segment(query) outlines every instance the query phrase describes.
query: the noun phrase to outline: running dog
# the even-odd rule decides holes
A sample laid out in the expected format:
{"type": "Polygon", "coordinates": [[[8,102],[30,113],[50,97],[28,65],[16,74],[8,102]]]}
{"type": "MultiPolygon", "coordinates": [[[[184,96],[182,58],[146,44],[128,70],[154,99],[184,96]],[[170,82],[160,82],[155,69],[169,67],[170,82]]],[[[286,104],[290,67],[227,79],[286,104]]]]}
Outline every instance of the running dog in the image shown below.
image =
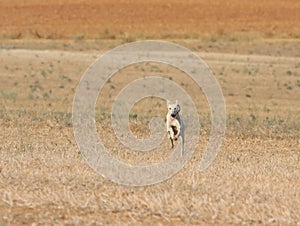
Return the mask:
{"type": "Polygon", "coordinates": [[[181,119],[179,114],[180,110],[180,104],[179,106],[177,99],[175,104],[171,104],[169,100],[167,100],[168,114],[167,112],[166,121],[167,131],[169,138],[170,139],[172,148],[174,148],[174,141],[177,141],[180,136],[181,138],[181,157],[183,154],[184,139],[183,128],[183,123],[181,119]]]}

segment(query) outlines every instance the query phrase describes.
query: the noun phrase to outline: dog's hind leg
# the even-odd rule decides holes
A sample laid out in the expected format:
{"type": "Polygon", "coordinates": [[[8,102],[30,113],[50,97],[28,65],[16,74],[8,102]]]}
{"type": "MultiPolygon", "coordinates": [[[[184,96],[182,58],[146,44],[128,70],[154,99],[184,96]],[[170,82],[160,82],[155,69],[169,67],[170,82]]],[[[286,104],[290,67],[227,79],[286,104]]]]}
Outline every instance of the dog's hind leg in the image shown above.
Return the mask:
{"type": "Polygon", "coordinates": [[[171,138],[170,137],[171,145],[172,150],[174,147],[173,139],[171,138]]]}
{"type": "Polygon", "coordinates": [[[173,141],[173,136],[171,135],[171,131],[168,131],[170,142],[171,140],[171,148],[175,147],[174,146],[173,141]]]}

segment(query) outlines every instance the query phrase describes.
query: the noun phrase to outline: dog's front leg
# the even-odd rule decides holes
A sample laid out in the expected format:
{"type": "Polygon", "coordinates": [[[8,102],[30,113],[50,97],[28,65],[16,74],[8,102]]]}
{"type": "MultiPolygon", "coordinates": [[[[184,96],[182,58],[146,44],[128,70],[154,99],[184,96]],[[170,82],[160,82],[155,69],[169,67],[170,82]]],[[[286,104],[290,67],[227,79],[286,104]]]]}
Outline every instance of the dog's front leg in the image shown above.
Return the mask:
{"type": "Polygon", "coordinates": [[[174,137],[174,133],[172,129],[168,130],[168,132],[169,138],[171,142],[171,146],[173,149],[174,146],[173,141],[174,137]]]}

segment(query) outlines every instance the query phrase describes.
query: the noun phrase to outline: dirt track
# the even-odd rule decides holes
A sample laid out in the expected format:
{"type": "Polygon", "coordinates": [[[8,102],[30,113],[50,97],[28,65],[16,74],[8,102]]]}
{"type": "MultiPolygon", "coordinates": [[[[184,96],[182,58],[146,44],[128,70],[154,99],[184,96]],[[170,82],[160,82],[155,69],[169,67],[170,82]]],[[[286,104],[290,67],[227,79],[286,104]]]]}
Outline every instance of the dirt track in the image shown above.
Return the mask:
{"type": "Polygon", "coordinates": [[[300,2],[296,0],[283,1],[279,0],[256,0],[250,1],[238,0],[222,1],[192,0],[186,1],[174,0],[169,2],[154,0],[149,1],[143,0],[131,1],[89,0],[85,1],[79,0],[72,1],[66,0],[58,2],[51,0],[46,3],[35,0],[29,0],[24,2],[3,0],[0,6],[0,29],[3,37],[16,38],[30,37],[35,38],[73,38],[78,39],[96,37],[100,38],[139,37],[143,38],[152,37],[172,37],[191,38],[207,34],[222,35],[230,33],[241,32],[259,33],[269,37],[275,36],[286,37],[300,37],[300,2]]]}

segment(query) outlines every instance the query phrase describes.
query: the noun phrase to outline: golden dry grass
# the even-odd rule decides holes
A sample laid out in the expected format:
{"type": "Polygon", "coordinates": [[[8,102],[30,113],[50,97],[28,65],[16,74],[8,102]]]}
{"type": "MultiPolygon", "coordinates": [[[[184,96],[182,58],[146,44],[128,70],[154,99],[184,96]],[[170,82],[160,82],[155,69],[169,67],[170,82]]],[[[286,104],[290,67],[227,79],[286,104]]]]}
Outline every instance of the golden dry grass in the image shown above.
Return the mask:
{"type": "MultiPolygon", "coordinates": [[[[208,106],[203,95],[187,76],[173,68],[157,64],[142,64],[129,67],[116,74],[104,88],[97,104],[97,123],[100,137],[103,138],[112,155],[124,161],[132,163],[138,161],[145,164],[160,160],[167,155],[160,150],[144,154],[132,154],[117,141],[109,125],[110,106],[115,96],[124,85],[139,76],[150,75],[166,76],[185,88],[196,103],[203,130],[193,158],[178,174],[166,182],[152,186],[135,188],[117,185],[98,175],[90,168],[78,151],[72,132],[71,115],[72,101],[76,86],[84,71],[99,53],[89,51],[89,44],[80,43],[82,51],[1,49],[0,54],[2,60],[0,94],[1,101],[0,194],[0,223],[4,225],[39,224],[159,224],[266,224],[298,225],[300,221],[299,208],[300,204],[299,179],[300,172],[299,107],[300,87],[299,83],[300,61],[296,55],[299,47],[297,40],[288,43],[295,47],[283,53],[276,52],[276,46],[284,45],[284,41],[273,42],[272,49],[267,42],[258,41],[254,44],[263,46],[266,55],[247,55],[230,53],[220,45],[220,53],[198,52],[212,69],[222,88],[226,99],[228,119],[228,129],[221,152],[209,169],[203,172],[198,172],[198,165],[208,138],[209,124],[208,106]]],[[[165,107],[162,101],[154,98],[142,101],[136,105],[131,114],[136,114],[131,123],[132,130],[139,136],[147,135],[146,123],[152,115],[164,115],[165,107]]],[[[249,52],[253,45],[241,42],[241,46],[246,46],[241,51],[249,52]]],[[[189,47],[198,48],[192,42],[182,43],[189,47]]],[[[165,139],[164,148],[170,144],[165,139]]],[[[202,42],[209,50],[209,43],[202,42]]]]}
{"type": "MultiPolygon", "coordinates": [[[[298,0],[249,1],[235,0],[219,1],[190,0],[186,2],[175,0],[166,2],[154,0],[121,1],[69,0],[44,2],[32,0],[22,2],[3,0],[0,6],[0,126],[0,225],[141,225],[207,225],[300,225],[300,104],[300,69],[299,14],[300,4],[298,0]],[[125,85],[137,78],[150,75],[161,76],[171,79],[186,90],[196,104],[201,125],[201,132],[194,156],[184,169],[166,182],[146,187],[132,187],[117,185],[94,172],[80,154],[73,135],[71,118],[72,102],[77,84],[86,69],[100,53],[125,42],[148,38],[163,38],[183,45],[199,54],[210,66],[222,88],[226,102],[227,112],[227,131],[221,151],[211,166],[204,172],[198,171],[199,162],[208,141],[210,122],[208,106],[204,95],[188,76],[173,68],[160,64],[148,63],[130,66],[118,72],[104,87],[97,103],[96,116],[98,133],[112,156],[130,164],[147,164],[163,160],[170,152],[163,151],[170,145],[166,137],[159,149],[148,153],[132,152],[124,147],[116,138],[110,124],[110,113],[114,98],[125,85]]],[[[156,98],[149,98],[137,103],[131,112],[130,128],[139,137],[149,136],[147,124],[152,116],[165,116],[165,102],[156,98]]]]}

